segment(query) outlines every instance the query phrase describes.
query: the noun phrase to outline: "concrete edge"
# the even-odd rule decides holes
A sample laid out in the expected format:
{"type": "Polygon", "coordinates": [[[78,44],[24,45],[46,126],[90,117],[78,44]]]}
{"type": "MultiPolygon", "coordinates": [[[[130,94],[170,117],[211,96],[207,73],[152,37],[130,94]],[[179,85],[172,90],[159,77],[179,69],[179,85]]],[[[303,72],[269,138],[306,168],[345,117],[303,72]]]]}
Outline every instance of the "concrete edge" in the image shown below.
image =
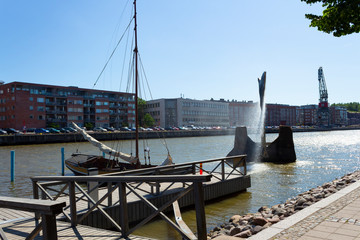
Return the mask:
{"type": "Polygon", "coordinates": [[[360,181],[356,181],[356,182],[351,184],[343,189],[320,201],[296,213],[277,223],[249,238],[249,240],[262,240],[269,239],[273,237],[284,230],[294,225],[321,209],[325,207],[351,192],[360,187],[360,181]]]}

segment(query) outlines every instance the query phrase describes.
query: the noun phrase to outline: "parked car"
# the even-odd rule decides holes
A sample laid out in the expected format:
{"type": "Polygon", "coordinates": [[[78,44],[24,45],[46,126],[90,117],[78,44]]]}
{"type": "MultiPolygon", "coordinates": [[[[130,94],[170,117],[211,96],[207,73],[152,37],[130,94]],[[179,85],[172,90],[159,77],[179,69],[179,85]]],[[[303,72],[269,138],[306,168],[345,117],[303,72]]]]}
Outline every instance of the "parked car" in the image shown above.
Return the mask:
{"type": "Polygon", "coordinates": [[[121,126],[120,131],[130,131],[132,130],[127,127],[122,127],[121,126]]]}
{"type": "Polygon", "coordinates": [[[60,130],[53,128],[49,128],[45,129],[47,130],[51,133],[60,133],[60,130]]]}
{"type": "Polygon", "coordinates": [[[96,127],[92,130],[94,131],[101,132],[106,132],[108,131],[104,128],[100,127],[96,127]]]}
{"type": "Polygon", "coordinates": [[[30,128],[26,129],[26,132],[29,133],[35,133],[36,128],[30,128]]]}
{"type": "Polygon", "coordinates": [[[70,133],[70,131],[64,128],[61,128],[58,130],[62,133],[70,133]]]}
{"type": "Polygon", "coordinates": [[[106,130],[112,132],[116,130],[112,127],[105,127],[106,130]]]}
{"type": "Polygon", "coordinates": [[[0,134],[7,134],[7,131],[3,130],[4,129],[0,129],[0,134]]]}
{"type": "Polygon", "coordinates": [[[37,128],[35,131],[35,133],[40,133],[38,134],[45,133],[49,133],[49,131],[43,128],[37,128]]]}
{"type": "Polygon", "coordinates": [[[64,129],[69,131],[70,132],[76,132],[77,130],[71,127],[64,127],[64,129]]]}
{"type": "Polygon", "coordinates": [[[21,134],[23,133],[13,128],[5,128],[4,130],[9,134],[21,134]]]}

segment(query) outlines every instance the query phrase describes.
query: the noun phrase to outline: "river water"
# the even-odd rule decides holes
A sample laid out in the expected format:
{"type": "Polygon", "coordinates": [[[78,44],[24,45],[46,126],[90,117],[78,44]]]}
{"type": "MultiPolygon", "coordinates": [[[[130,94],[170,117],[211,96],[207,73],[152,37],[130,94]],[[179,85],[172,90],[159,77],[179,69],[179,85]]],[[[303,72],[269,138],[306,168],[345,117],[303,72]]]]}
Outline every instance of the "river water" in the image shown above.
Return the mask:
{"type": "MultiPolygon", "coordinates": [[[[248,172],[251,176],[252,187],[245,192],[207,204],[206,209],[207,226],[209,230],[217,225],[228,221],[232,215],[239,214],[254,213],[263,205],[271,206],[284,202],[289,198],[322,184],[333,180],[360,168],[360,130],[351,130],[347,131],[337,131],[294,133],[295,150],[297,155],[297,161],[291,164],[279,165],[268,163],[253,163],[248,165],[248,172]]],[[[69,157],[73,152],[78,151],[85,153],[100,154],[88,142],[74,143],[16,146],[8,146],[0,147],[0,196],[32,197],[32,189],[29,177],[43,175],[61,175],[61,147],[65,147],[65,157],[69,157]],[[15,150],[16,162],[15,167],[15,183],[10,182],[10,150],[15,150]]],[[[157,139],[150,139],[141,143],[141,148],[146,145],[150,147],[152,164],[159,164],[165,159],[167,151],[165,145],[167,146],[173,158],[174,162],[179,163],[216,158],[225,156],[233,147],[234,136],[216,136],[210,137],[175,138],[166,139],[166,143],[157,139]]],[[[169,228],[167,224],[160,220],[156,220],[136,231],[135,234],[161,239],[181,239],[178,234],[169,228]]],[[[192,230],[196,232],[195,211],[190,209],[183,213],[183,218],[192,230]]],[[[120,142],[110,141],[106,143],[114,147],[126,150],[134,147],[132,141],[124,141],[120,142]]],[[[278,134],[266,134],[267,142],[273,141],[278,134]]],[[[73,175],[70,171],[66,169],[65,175],[73,175]]]]}

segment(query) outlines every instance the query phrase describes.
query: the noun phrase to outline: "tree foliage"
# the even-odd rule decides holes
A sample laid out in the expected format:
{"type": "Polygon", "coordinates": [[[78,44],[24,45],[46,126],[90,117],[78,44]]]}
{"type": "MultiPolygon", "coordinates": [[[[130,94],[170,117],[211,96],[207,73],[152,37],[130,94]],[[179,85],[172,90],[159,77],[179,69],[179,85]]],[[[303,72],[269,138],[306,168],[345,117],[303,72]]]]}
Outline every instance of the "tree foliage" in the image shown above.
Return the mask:
{"type": "Polygon", "coordinates": [[[305,17],[311,20],[310,27],[317,27],[319,31],[329,33],[333,33],[334,36],[339,37],[350,34],[360,32],[360,0],[300,0],[302,1],[308,3],[306,4],[322,3],[322,5],[325,9],[323,11],[323,15],[306,14],[305,17]]]}
{"type": "Polygon", "coordinates": [[[144,117],[144,126],[147,127],[153,127],[155,123],[155,121],[152,116],[148,113],[146,113],[144,117]]]}
{"type": "Polygon", "coordinates": [[[330,105],[332,106],[336,106],[345,107],[348,111],[353,112],[360,112],[360,103],[358,102],[351,102],[349,103],[338,103],[330,105]]]}
{"type": "Polygon", "coordinates": [[[139,126],[143,126],[144,122],[144,117],[145,113],[144,112],[146,105],[146,101],[140,98],[139,97],[137,101],[138,107],[138,116],[139,126]]]}

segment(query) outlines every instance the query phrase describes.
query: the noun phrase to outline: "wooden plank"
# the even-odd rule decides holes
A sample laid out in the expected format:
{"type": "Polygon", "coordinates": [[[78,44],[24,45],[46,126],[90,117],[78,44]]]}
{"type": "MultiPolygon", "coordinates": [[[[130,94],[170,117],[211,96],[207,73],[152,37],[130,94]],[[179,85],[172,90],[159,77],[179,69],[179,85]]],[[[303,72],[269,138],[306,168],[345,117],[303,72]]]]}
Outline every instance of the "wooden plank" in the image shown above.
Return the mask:
{"type": "MultiPolygon", "coordinates": [[[[57,221],[58,237],[59,240],[72,239],[76,239],[93,240],[97,239],[102,240],[114,240],[112,239],[123,240],[127,239],[136,240],[140,240],[151,239],[149,238],[131,235],[127,238],[121,238],[121,233],[113,231],[94,228],[89,227],[81,225],[75,227],[71,227],[70,223],[59,221],[57,221]]],[[[34,219],[24,221],[20,221],[6,226],[0,225],[2,228],[6,237],[10,240],[25,239],[31,230],[35,228],[35,223],[34,219]]],[[[36,237],[35,239],[43,239],[42,234],[41,233],[40,237],[36,237]]]]}

